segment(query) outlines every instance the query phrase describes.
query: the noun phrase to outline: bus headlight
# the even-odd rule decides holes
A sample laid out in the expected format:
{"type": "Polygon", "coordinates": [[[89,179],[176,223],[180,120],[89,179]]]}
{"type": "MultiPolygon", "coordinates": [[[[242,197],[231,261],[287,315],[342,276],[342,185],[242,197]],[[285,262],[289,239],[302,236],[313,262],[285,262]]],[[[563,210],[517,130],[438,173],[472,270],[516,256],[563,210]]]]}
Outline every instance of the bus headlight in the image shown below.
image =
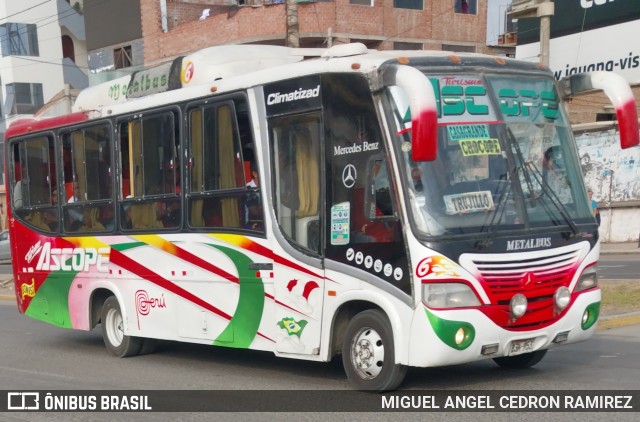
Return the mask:
{"type": "Polygon", "coordinates": [[[597,272],[595,267],[589,267],[584,271],[579,280],[576,286],[575,290],[576,292],[586,290],[598,286],[597,279],[597,272]]]}
{"type": "Polygon", "coordinates": [[[556,306],[559,311],[563,310],[569,303],[571,298],[571,294],[569,290],[566,286],[560,286],[556,291],[554,295],[554,301],[556,306]]]}
{"type": "Polygon", "coordinates": [[[424,302],[428,307],[437,308],[453,308],[479,306],[480,303],[477,297],[470,287],[461,283],[424,283],[422,286],[422,298],[424,302]]]}
{"type": "Polygon", "coordinates": [[[513,317],[519,318],[525,314],[527,309],[528,303],[526,296],[520,293],[518,293],[511,298],[510,305],[510,310],[513,317]]]}

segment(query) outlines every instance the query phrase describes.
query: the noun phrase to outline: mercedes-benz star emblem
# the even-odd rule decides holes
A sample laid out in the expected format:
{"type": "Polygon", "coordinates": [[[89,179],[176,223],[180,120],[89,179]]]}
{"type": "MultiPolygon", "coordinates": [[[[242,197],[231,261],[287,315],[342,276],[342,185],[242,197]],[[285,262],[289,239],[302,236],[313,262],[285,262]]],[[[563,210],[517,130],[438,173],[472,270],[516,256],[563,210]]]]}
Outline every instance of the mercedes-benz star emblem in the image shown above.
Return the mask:
{"type": "Polygon", "coordinates": [[[357,173],[355,166],[351,164],[348,164],[344,169],[342,175],[342,179],[343,183],[346,188],[350,188],[354,186],[356,181],[357,173]]]}

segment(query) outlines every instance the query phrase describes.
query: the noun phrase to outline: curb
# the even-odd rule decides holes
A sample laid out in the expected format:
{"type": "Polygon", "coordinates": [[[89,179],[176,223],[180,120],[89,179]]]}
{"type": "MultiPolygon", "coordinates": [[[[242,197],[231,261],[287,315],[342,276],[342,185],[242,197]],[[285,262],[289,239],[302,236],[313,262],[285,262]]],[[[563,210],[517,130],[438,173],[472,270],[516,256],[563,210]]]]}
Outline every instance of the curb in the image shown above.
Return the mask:
{"type": "Polygon", "coordinates": [[[640,324],[640,311],[633,312],[624,314],[602,317],[598,322],[597,331],[604,331],[609,329],[618,328],[630,325],[640,324]]]}

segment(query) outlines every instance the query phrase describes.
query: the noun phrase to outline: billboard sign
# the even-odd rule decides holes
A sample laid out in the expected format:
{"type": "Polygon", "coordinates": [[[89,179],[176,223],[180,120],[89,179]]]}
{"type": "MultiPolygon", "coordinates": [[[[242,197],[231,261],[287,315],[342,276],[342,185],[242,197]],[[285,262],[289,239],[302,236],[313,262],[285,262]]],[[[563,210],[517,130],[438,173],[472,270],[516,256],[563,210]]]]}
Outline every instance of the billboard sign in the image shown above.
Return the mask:
{"type": "MultiPolygon", "coordinates": [[[[613,71],[624,77],[631,83],[640,83],[640,45],[637,41],[640,36],[640,1],[634,0],[564,0],[555,2],[555,13],[551,20],[550,66],[557,79],[578,73],[597,70],[613,71]]],[[[535,18],[518,20],[518,45],[516,49],[516,58],[524,60],[539,61],[539,19],[535,18]]]]}

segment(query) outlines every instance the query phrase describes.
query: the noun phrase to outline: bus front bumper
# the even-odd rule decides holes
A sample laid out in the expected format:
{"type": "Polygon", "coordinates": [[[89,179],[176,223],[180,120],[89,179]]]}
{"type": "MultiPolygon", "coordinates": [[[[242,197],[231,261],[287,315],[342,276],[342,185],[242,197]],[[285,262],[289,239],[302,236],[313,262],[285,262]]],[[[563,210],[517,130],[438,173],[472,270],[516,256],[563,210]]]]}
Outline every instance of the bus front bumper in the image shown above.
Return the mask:
{"type": "Polygon", "coordinates": [[[461,309],[439,310],[430,309],[422,304],[416,308],[411,329],[408,354],[408,365],[419,367],[441,366],[471,362],[483,359],[517,355],[551,348],[559,345],[585,341],[593,335],[597,324],[601,299],[601,289],[594,289],[579,294],[560,318],[541,328],[528,328],[506,329],[497,325],[484,313],[477,309],[461,309]]]}

